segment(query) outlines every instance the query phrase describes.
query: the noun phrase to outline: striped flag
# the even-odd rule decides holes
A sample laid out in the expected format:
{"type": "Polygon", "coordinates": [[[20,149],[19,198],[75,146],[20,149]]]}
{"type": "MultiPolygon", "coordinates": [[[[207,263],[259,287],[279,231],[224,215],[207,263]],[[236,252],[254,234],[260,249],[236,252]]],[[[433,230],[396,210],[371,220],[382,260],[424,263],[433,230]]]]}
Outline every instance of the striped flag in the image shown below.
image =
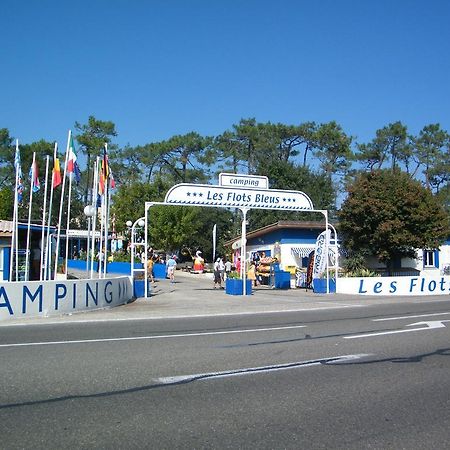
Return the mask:
{"type": "Polygon", "coordinates": [[[22,203],[23,199],[23,191],[24,189],[22,179],[22,174],[21,165],[20,154],[18,145],[16,145],[14,164],[16,171],[16,181],[17,197],[18,203],[22,203]]]}
{"type": "Polygon", "coordinates": [[[29,177],[31,182],[31,186],[34,194],[40,190],[40,184],[38,176],[38,170],[37,161],[34,161],[31,167],[30,168],[29,177]]]}
{"type": "Polygon", "coordinates": [[[53,175],[53,188],[55,188],[59,186],[62,182],[60,164],[59,159],[57,156],[56,149],[55,152],[54,160],[53,175]]]}
{"type": "Polygon", "coordinates": [[[69,148],[67,164],[67,172],[70,173],[74,173],[75,171],[75,166],[77,159],[77,157],[75,153],[75,149],[72,136],[70,136],[69,148]]]}

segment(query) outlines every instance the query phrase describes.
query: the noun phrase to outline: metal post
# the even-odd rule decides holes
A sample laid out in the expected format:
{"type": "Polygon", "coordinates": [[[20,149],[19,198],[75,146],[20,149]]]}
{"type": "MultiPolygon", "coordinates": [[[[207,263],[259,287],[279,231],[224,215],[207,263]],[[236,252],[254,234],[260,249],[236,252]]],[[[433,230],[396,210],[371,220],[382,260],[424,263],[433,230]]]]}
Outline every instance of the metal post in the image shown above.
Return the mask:
{"type": "Polygon", "coordinates": [[[248,209],[246,208],[241,208],[242,213],[243,217],[242,222],[242,228],[241,233],[242,239],[242,243],[241,250],[242,248],[241,261],[242,278],[243,284],[243,294],[245,297],[246,293],[246,217],[248,209]]]}

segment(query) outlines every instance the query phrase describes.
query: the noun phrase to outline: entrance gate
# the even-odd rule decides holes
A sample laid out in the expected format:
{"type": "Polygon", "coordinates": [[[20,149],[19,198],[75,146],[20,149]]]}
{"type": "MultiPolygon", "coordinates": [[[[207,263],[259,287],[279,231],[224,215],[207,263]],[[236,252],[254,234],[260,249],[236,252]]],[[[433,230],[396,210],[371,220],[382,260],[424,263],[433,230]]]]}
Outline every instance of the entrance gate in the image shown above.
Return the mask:
{"type": "MultiPolygon", "coordinates": [[[[252,209],[262,209],[292,211],[301,211],[319,213],[324,215],[326,224],[324,229],[329,230],[328,210],[315,210],[312,201],[305,193],[298,191],[269,189],[268,177],[262,176],[221,173],[219,177],[219,185],[210,185],[183,183],[175,185],[167,192],[164,202],[145,202],[145,270],[145,297],[148,297],[148,285],[147,262],[149,210],[153,205],[180,206],[193,206],[231,208],[239,209],[242,213],[242,258],[243,295],[246,296],[246,220],[247,212],[252,209]]],[[[328,259],[326,257],[327,293],[329,293],[329,274],[328,259]]],[[[325,254],[328,255],[328,239],[325,243],[325,254]]]]}

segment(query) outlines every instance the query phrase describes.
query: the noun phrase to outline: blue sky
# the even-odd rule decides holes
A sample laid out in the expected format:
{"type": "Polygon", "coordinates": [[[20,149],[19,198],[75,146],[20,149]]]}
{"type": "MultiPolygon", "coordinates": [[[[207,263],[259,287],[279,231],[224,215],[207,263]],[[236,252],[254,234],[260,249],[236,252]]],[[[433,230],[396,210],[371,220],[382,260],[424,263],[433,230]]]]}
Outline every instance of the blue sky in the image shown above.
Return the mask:
{"type": "Polygon", "coordinates": [[[416,133],[426,124],[437,123],[450,132],[450,38],[449,34],[450,2],[443,0],[322,0],[318,1],[214,0],[167,1],[123,0],[82,0],[70,2],[59,0],[1,0],[2,22],[0,29],[1,90],[0,128],[7,127],[12,136],[25,144],[38,140],[58,141],[60,148],[65,148],[67,132],[76,122],[86,123],[89,115],[114,122],[119,134],[116,141],[119,145],[140,145],[193,131],[206,135],[218,135],[243,118],[255,117],[258,121],[297,124],[307,121],[325,122],[335,120],[360,143],[370,141],[377,129],[399,119],[407,125],[411,133],[416,133]]]}

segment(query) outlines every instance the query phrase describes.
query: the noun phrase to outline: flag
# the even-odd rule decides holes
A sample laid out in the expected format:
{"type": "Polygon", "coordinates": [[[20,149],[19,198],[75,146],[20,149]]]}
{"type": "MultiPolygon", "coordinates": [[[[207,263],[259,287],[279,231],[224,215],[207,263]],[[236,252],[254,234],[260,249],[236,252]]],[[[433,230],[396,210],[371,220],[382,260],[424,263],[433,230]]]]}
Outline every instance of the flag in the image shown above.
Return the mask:
{"type": "Polygon", "coordinates": [[[21,203],[23,199],[23,188],[24,190],[22,179],[22,174],[21,165],[20,154],[18,145],[16,145],[16,150],[15,155],[14,164],[16,171],[16,181],[17,197],[18,203],[21,203]]]}
{"type": "Polygon", "coordinates": [[[99,195],[103,195],[105,191],[105,184],[102,171],[103,173],[102,167],[100,167],[99,179],[99,183],[98,190],[99,195]]]}
{"type": "Polygon", "coordinates": [[[107,151],[106,144],[103,150],[102,170],[102,173],[105,181],[108,179],[109,175],[109,167],[107,151]]]}
{"type": "Polygon", "coordinates": [[[81,179],[81,173],[77,162],[75,160],[74,167],[74,174],[76,183],[79,184],[79,183],[81,179]]]}
{"type": "Polygon", "coordinates": [[[111,189],[115,189],[116,185],[115,180],[113,176],[112,171],[110,171],[110,185],[111,189]]]}
{"type": "Polygon", "coordinates": [[[37,163],[35,160],[30,168],[29,177],[31,182],[31,186],[34,194],[40,190],[40,183],[38,177],[38,168],[37,163]]]}
{"type": "Polygon", "coordinates": [[[99,182],[99,192],[102,196],[103,195],[105,191],[105,187],[110,174],[108,159],[106,143],[105,146],[103,150],[103,157],[101,161],[100,167],[99,182]]]}
{"type": "Polygon", "coordinates": [[[67,172],[70,173],[74,173],[75,169],[75,165],[77,158],[75,153],[75,149],[72,136],[70,136],[69,147],[68,159],[67,166],[67,172]]]}
{"type": "Polygon", "coordinates": [[[326,250],[329,244],[331,230],[326,230],[318,236],[316,241],[314,261],[313,270],[313,278],[320,278],[325,271],[327,266],[328,255],[326,254],[326,250]]]}
{"type": "Polygon", "coordinates": [[[62,182],[61,175],[60,164],[59,160],[56,155],[56,152],[55,155],[54,159],[53,176],[53,188],[54,188],[58,187],[61,183],[62,182]]]}

